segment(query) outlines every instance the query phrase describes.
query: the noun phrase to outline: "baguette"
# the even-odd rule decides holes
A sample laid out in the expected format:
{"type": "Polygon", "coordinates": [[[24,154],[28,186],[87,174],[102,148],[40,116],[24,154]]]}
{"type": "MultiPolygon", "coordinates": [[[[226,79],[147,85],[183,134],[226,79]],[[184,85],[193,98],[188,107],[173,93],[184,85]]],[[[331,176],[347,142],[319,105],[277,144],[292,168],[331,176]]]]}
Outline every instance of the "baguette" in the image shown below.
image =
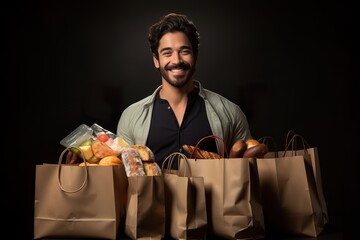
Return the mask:
{"type": "Polygon", "coordinates": [[[154,153],[153,153],[151,149],[144,145],[132,145],[130,147],[138,151],[143,162],[144,161],[155,161],[154,153]]]}
{"type": "Polygon", "coordinates": [[[162,175],[162,171],[158,164],[155,162],[148,161],[144,161],[143,164],[145,172],[147,176],[153,176],[162,175]]]}
{"type": "Polygon", "coordinates": [[[185,144],[182,147],[183,149],[193,157],[199,159],[219,159],[220,157],[220,155],[216,153],[212,152],[197,148],[191,145],[185,144]]]}
{"type": "Polygon", "coordinates": [[[130,147],[120,153],[121,158],[123,165],[124,165],[127,176],[146,176],[146,175],[142,161],[141,157],[139,153],[136,149],[130,147]]]}

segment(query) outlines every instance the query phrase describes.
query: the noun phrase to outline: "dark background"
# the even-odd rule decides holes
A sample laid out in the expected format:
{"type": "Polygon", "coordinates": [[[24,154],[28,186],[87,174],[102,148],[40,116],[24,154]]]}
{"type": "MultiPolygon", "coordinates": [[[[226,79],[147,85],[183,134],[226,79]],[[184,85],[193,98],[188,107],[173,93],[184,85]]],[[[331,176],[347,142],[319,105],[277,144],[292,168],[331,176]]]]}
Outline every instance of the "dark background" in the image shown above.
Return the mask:
{"type": "MultiPolygon", "coordinates": [[[[2,97],[5,138],[4,154],[6,183],[4,215],[12,226],[21,226],[21,230],[11,232],[21,239],[33,239],[33,220],[35,165],[43,163],[56,163],[63,148],[59,141],[81,124],[91,125],[97,123],[112,132],[116,132],[117,121],[126,106],[152,93],[160,83],[160,78],[153,66],[152,58],[147,40],[148,27],[163,15],[170,12],[185,13],[196,24],[201,36],[200,52],[195,77],[207,88],[225,96],[239,105],[248,117],[253,137],[273,136],[279,145],[283,146],[287,131],[292,130],[304,136],[310,145],[318,147],[320,159],[324,192],[328,207],[331,228],[342,232],[345,208],[350,212],[358,207],[343,201],[344,192],[350,188],[343,181],[343,165],[350,162],[350,154],[347,150],[338,154],[334,150],[351,143],[341,142],[346,139],[356,137],[358,132],[359,107],[355,103],[355,91],[359,89],[358,74],[348,74],[353,64],[349,61],[350,53],[346,40],[348,23],[359,21],[346,2],[288,1],[219,1],[202,3],[185,1],[86,1],[42,1],[14,2],[3,7],[4,17],[4,85],[2,97]]],[[[358,182],[358,175],[351,175],[350,180],[358,182]]]]}

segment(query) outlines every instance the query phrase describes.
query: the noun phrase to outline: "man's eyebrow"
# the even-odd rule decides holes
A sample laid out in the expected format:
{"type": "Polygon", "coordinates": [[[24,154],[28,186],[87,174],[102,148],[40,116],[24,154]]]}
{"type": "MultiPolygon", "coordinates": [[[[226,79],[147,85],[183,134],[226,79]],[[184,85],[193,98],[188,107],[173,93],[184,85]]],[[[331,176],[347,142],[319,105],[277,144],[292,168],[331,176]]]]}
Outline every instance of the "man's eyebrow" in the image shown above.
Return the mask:
{"type": "Polygon", "coordinates": [[[160,53],[166,51],[171,50],[171,48],[170,47],[166,47],[162,49],[161,48],[160,53]]]}
{"type": "MultiPolygon", "coordinates": [[[[181,50],[187,49],[189,50],[193,49],[189,46],[185,45],[185,46],[180,47],[180,51],[181,50]]],[[[161,53],[165,51],[172,50],[172,48],[168,47],[166,47],[162,49],[161,48],[160,53],[161,53]]]]}
{"type": "Polygon", "coordinates": [[[182,46],[180,49],[182,50],[187,49],[191,50],[193,48],[189,46],[182,46]]]}

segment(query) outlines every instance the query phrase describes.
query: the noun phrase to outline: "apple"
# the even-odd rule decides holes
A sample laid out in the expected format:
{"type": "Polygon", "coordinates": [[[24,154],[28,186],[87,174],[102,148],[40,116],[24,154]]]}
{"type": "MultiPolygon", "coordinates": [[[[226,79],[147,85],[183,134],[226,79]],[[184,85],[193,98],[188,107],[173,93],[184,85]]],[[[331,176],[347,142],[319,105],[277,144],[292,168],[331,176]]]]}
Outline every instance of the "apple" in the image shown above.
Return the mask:
{"type": "Polygon", "coordinates": [[[100,158],[99,158],[94,155],[89,159],[88,158],[87,162],[92,163],[98,163],[100,160],[100,158]]]}
{"type": "Polygon", "coordinates": [[[91,139],[87,139],[89,140],[86,140],[79,145],[81,146],[91,146],[91,145],[93,141],[91,139]]]}
{"type": "MultiPolygon", "coordinates": [[[[91,145],[88,145],[84,146],[79,146],[79,148],[81,151],[86,160],[87,160],[91,159],[94,155],[91,148],[91,145]]],[[[80,156],[82,156],[81,153],[80,156]]]]}
{"type": "Polygon", "coordinates": [[[109,138],[109,136],[107,134],[103,133],[100,134],[96,137],[102,142],[106,142],[109,138]]]}
{"type": "Polygon", "coordinates": [[[72,152],[76,154],[81,155],[81,153],[79,149],[75,147],[71,147],[70,150],[72,152]]]}

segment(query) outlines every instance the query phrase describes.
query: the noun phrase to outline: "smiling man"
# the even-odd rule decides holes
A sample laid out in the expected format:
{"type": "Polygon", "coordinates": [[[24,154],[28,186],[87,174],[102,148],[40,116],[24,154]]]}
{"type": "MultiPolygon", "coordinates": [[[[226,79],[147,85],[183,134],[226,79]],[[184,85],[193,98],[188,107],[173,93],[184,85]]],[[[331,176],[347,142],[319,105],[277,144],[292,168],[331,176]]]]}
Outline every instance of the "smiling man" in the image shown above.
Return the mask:
{"type": "MultiPolygon", "coordinates": [[[[203,137],[214,135],[223,138],[227,150],[239,139],[247,140],[251,138],[248,122],[245,115],[239,106],[222,96],[203,87],[199,81],[193,79],[200,44],[199,40],[200,36],[194,23],[182,14],[171,13],[164,16],[149,28],[149,34],[148,39],[153,56],[154,65],[161,75],[161,85],[149,96],[127,107],[123,112],[117,125],[117,135],[122,137],[131,145],[145,145],[153,151],[157,163],[161,166],[164,159],[174,152],[184,152],[182,146],[186,144],[195,146],[203,137]]],[[[201,142],[200,148],[204,150],[218,153],[224,157],[223,146],[213,139],[208,138],[208,140],[201,142]]],[[[173,163],[174,168],[178,167],[173,163]]]]}

